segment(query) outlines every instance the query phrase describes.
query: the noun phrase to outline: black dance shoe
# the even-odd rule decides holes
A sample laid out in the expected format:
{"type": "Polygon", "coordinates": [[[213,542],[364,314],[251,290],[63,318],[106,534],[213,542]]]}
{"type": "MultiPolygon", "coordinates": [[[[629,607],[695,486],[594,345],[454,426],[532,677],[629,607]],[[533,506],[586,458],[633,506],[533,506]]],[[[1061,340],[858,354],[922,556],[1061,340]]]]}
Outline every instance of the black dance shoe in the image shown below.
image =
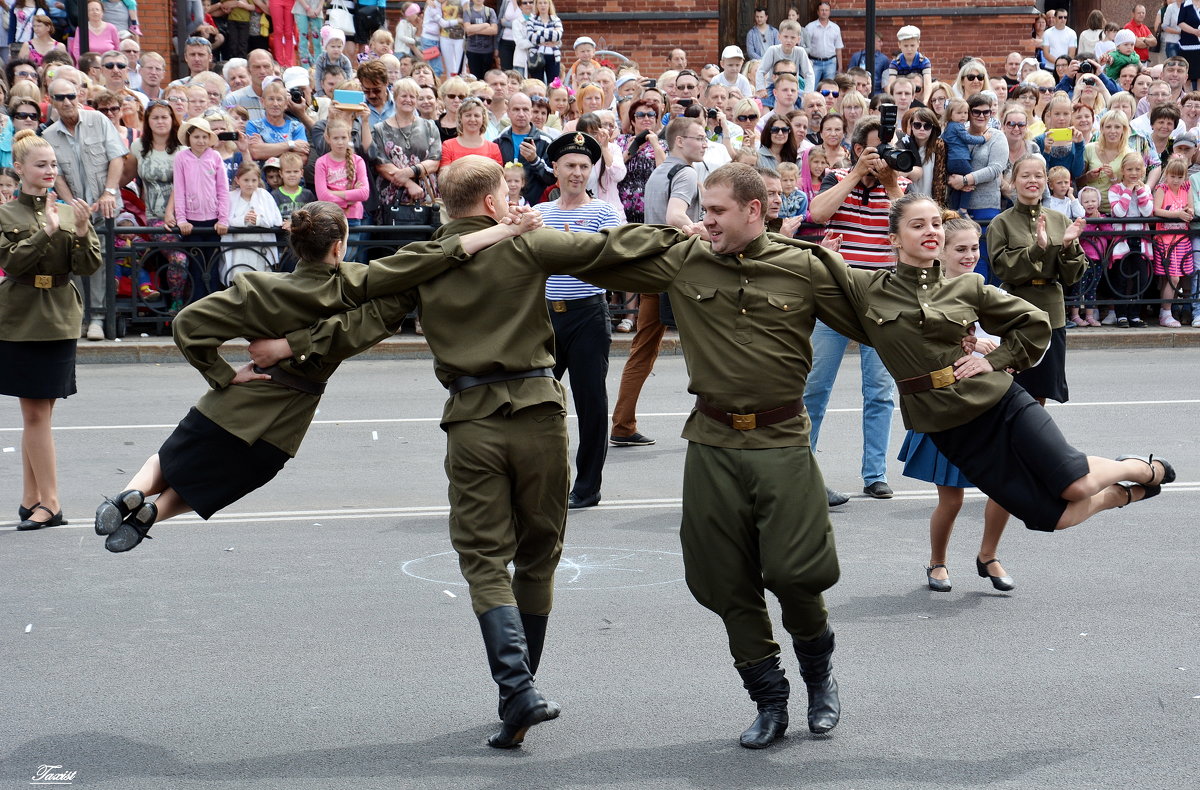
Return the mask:
{"type": "MultiPolygon", "coordinates": [[[[1176,473],[1171,464],[1160,458],[1155,458],[1152,453],[1149,457],[1134,455],[1126,455],[1118,456],[1115,461],[1136,460],[1144,462],[1151,468],[1151,481],[1147,483],[1136,483],[1144,489],[1145,493],[1142,499],[1148,499],[1158,495],[1161,491],[1161,485],[1172,483],[1176,480],[1176,473]],[[1163,467],[1163,477],[1155,484],[1154,479],[1157,475],[1157,471],[1153,466],[1153,461],[1158,461],[1163,467]]],[[[1132,502],[1132,493],[1128,486],[1123,486],[1132,502]]]]}
{"type": "Polygon", "coordinates": [[[976,565],[979,576],[990,580],[994,588],[1001,591],[1010,591],[1015,588],[1015,584],[1010,576],[993,576],[988,573],[987,566],[994,563],[999,563],[998,559],[994,558],[985,563],[981,562],[977,556],[976,561],[976,565]]]}
{"type": "Polygon", "coordinates": [[[144,539],[149,538],[148,532],[154,523],[158,514],[156,505],[152,502],[146,502],[129,515],[107,538],[105,542],[105,547],[108,551],[116,553],[125,552],[135,548],[144,539]]]}
{"type": "Polygon", "coordinates": [[[578,496],[573,492],[569,494],[568,503],[568,509],[580,509],[593,507],[599,504],[601,497],[599,492],[587,497],[578,496]]]}
{"type": "Polygon", "coordinates": [[[849,500],[849,496],[843,493],[832,489],[827,486],[826,487],[827,504],[829,508],[837,507],[846,504],[849,500]]]}
{"type": "Polygon", "coordinates": [[[131,489],[122,492],[113,498],[107,498],[97,507],[94,526],[97,535],[106,536],[116,531],[123,521],[127,519],[131,513],[139,509],[144,502],[144,495],[141,491],[131,489]]]}
{"type": "Polygon", "coordinates": [[[947,568],[944,564],[939,563],[926,567],[927,577],[927,581],[929,589],[936,592],[951,592],[952,586],[949,579],[935,579],[932,575],[932,571],[937,568],[947,568]]]}
{"type": "Polygon", "coordinates": [[[28,531],[40,529],[46,527],[52,527],[67,524],[67,520],[64,518],[61,510],[57,513],[53,513],[50,509],[39,503],[31,509],[29,517],[21,521],[16,528],[19,531],[28,531]],[[36,521],[32,519],[32,515],[38,510],[41,510],[51,514],[51,517],[45,521],[36,521]]]}
{"type": "Polygon", "coordinates": [[[18,521],[26,521],[33,515],[33,509],[40,505],[40,501],[30,508],[27,508],[22,505],[18,505],[18,521]]]}

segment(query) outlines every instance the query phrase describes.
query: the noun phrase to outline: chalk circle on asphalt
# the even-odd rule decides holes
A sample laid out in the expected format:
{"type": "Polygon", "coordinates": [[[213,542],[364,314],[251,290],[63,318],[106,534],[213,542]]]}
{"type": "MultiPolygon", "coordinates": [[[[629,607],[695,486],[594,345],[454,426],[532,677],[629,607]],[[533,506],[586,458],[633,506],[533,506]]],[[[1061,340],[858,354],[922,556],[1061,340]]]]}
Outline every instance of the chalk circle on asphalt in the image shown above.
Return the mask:
{"type": "MultiPolygon", "coordinates": [[[[683,582],[682,555],[677,552],[637,549],[619,549],[608,547],[569,547],[564,549],[555,575],[555,589],[560,591],[577,590],[620,590],[668,585],[683,582]]],[[[442,585],[467,586],[459,571],[457,552],[445,551],[406,561],[400,568],[404,573],[414,578],[442,585]]]]}

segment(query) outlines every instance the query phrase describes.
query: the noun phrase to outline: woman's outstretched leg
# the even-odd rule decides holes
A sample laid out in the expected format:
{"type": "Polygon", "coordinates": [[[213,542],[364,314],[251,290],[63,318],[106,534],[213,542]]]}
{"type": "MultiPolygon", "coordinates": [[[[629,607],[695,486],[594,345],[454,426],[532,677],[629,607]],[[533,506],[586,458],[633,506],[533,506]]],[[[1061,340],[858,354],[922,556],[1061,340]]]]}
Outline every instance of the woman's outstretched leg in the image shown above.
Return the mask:
{"type": "MultiPolygon", "coordinates": [[[[984,514],[984,528],[978,556],[980,562],[987,563],[997,556],[999,542],[1010,517],[1009,513],[993,500],[989,498],[986,503],[984,514]]],[[[992,564],[996,576],[1009,576],[1003,567],[998,562],[992,564]]]]}
{"type": "Polygon", "coordinates": [[[1156,459],[1150,462],[1137,458],[1118,460],[1088,456],[1089,473],[1073,483],[1062,492],[1062,497],[1070,502],[1058,522],[1055,529],[1064,529],[1081,523],[1097,513],[1145,499],[1149,491],[1155,493],[1163,482],[1174,479],[1173,470],[1163,461],[1156,459]],[[1118,485],[1123,482],[1134,482],[1132,487],[1118,485]]]}

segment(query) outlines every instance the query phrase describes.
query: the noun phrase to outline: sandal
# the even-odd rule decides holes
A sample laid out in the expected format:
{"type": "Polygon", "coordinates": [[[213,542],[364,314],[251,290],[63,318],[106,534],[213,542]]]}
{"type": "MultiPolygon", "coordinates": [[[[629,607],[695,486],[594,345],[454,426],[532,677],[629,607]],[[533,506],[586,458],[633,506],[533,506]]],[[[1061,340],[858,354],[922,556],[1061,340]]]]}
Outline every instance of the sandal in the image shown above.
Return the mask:
{"type": "Polygon", "coordinates": [[[18,517],[19,521],[26,521],[31,517],[35,508],[42,503],[39,502],[28,508],[22,505],[18,505],[18,517]]]}
{"type": "Polygon", "coordinates": [[[106,498],[96,510],[95,521],[95,531],[97,535],[105,536],[114,533],[122,522],[128,518],[130,514],[140,508],[144,502],[144,494],[140,491],[132,489],[121,492],[114,498],[106,498]]]}
{"type": "Polygon", "coordinates": [[[157,508],[153,502],[145,502],[142,506],[129,515],[106,540],[105,547],[110,552],[119,553],[128,551],[136,547],[144,539],[149,539],[148,532],[157,518],[157,508]]]}
{"type": "Polygon", "coordinates": [[[18,524],[16,528],[19,531],[27,531],[40,529],[46,527],[51,527],[63,525],[67,523],[61,510],[57,513],[53,513],[50,509],[39,503],[30,509],[30,516],[18,524]],[[50,518],[45,521],[36,521],[32,519],[33,514],[40,510],[44,511],[50,514],[50,518]]]}
{"type": "Polygon", "coordinates": [[[1149,457],[1134,455],[1123,455],[1116,458],[1117,461],[1138,460],[1147,464],[1151,469],[1151,480],[1146,483],[1140,483],[1146,491],[1145,499],[1159,495],[1162,485],[1171,483],[1176,480],[1176,473],[1171,464],[1160,458],[1155,458],[1152,453],[1149,457]],[[1163,477],[1156,483],[1154,479],[1158,473],[1153,466],[1153,461],[1157,461],[1163,466],[1163,477]]]}

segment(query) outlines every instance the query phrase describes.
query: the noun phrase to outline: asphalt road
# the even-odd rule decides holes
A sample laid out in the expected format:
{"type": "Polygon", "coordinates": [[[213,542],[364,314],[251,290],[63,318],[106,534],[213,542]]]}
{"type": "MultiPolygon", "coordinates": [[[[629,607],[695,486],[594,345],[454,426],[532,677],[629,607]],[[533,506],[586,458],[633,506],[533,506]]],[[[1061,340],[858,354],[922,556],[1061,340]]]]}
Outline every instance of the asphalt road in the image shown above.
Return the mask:
{"type": "MultiPolygon", "coordinates": [[[[301,453],[275,481],[207,523],[187,517],[155,527],[152,539],[127,555],[109,555],[91,529],[91,512],[102,495],[116,493],[202,392],[203,381],[185,365],[88,365],[79,368],[80,393],[56,409],[61,485],[69,526],[27,534],[0,526],[0,788],[29,787],[42,764],[73,774],[70,786],[119,790],[403,788],[831,788],[862,790],[983,787],[1011,790],[1196,787],[1200,748],[1200,599],[1195,581],[1200,500],[1200,358],[1188,350],[1073,351],[1068,364],[1073,403],[1050,408],[1069,438],[1092,454],[1153,451],[1174,461],[1181,480],[1160,497],[1051,536],[1012,526],[999,552],[1018,587],[1001,595],[973,573],[983,500],[969,496],[950,552],[953,593],[933,594],[923,586],[932,489],[890,467],[895,500],[856,498],[834,514],[843,579],[826,597],[839,641],[835,661],[845,714],[830,737],[812,737],[803,725],[802,691],[794,696],[790,737],[761,753],[740,749],[735,741],[754,713],[730,661],[719,619],[694,603],[684,583],[676,536],[684,444],[678,435],[688,404],[682,358],[663,357],[643,396],[641,431],[659,439],[654,447],[611,449],[600,508],[572,513],[540,687],[564,706],[561,719],[532,730],[523,749],[499,753],[483,745],[494,726],[495,697],[474,618],[447,539],[440,393],[427,361],[351,362],[335,377],[301,453]]],[[[857,364],[848,358],[836,387],[818,458],[831,485],[857,493],[860,444],[857,364]]],[[[0,501],[7,524],[20,490],[19,417],[14,399],[0,399],[0,501]]],[[[802,689],[792,655],[784,657],[795,691],[802,689]]],[[[904,436],[897,413],[891,453],[904,436]]],[[[609,380],[615,389],[622,361],[615,358],[609,380]]]]}

